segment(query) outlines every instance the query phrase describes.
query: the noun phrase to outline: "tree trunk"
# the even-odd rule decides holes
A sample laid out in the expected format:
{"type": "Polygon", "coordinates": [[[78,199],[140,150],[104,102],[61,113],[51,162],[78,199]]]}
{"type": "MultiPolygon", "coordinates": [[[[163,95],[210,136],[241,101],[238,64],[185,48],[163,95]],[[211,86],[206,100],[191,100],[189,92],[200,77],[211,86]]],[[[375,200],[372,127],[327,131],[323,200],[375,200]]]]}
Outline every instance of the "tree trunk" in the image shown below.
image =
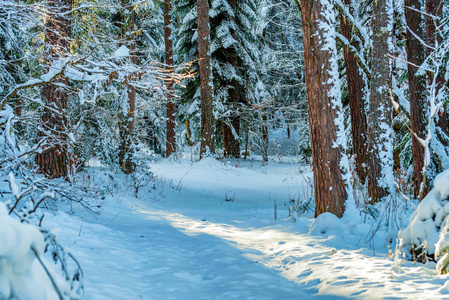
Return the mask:
{"type": "MultiPolygon", "coordinates": [[[[431,47],[435,47],[437,42],[440,46],[442,42],[442,35],[437,29],[440,25],[443,15],[444,1],[440,0],[426,0],[426,26],[427,44],[431,47]]],[[[437,124],[446,135],[448,135],[447,114],[446,109],[448,105],[444,105],[445,111],[438,114],[439,120],[437,124]]],[[[443,70],[440,70],[440,72],[435,80],[436,85],[435,88],[435,95],[437,95],[440,89],[444,86],[445,82],[443,75],[443,70]]],[[[434,73],[428,72],[427,77],[429,85],[431,85],[434,79],[434,73]]],[[[426,56],[430,56],[433,50],[427,46],[426,51],[426,56]]]]}
{"type": "Polygon", "coordinates": [[[372,52],[371,82],[368,121],[368,126],[374,130],[368,131],[368,140],[370,160],[370,164],[367,171],[368,185],[368,191],[371,199],[371,204],[377,202],[390,193],[393,182],[393,158],[392,135],[391,121],[392,117],[392,105],[390,100],[389,90],[391,78],[391,64],[388,55],[391,43],[392,19],[392,0],[378,0],[373,2],[373,15],[372,20],[373,36],[372,41],[373,45],[372,52]]]}
{"type": "Polygon", "coordinates": [[[213,85],[212,80],[211,66],[210,45],[209,11],[209,5],[208,0],[197,0],[197,17],[198,31],[199,63],[200,84],[201,94],[201,134],[200,157],[202,157],[209,152],[214,154],[215,150],[214,130],[215,124],[215,119],[213,113],[213,104],[212,89],[213,85]]]}
{"type": "MultiPolygon", "coordinates": [[[[240,129],[240,117],[236,115],[231,115],[229,118],[230,123],[224,122],[222,129],[223,137],[224,157],[231,157],[240,158],[240,144],[238,139],[236,139],[233,130],[238,134],[240,129]]],[[[232,83],[233,88],[229,91],[229,95],[228,104],[230,105],[230,109],[235,111],[238,108],[234,105],[239,102],[239,88],[237,80],[234,79],[232,83]]],[[[237,65],[236,53],[234,56],[230,56],[229,60],[232,65],[236,67],[237,65]]]]}
{"type": "MultiPolygon", "coordinates": [[[[416,66],[420,66],[425,61],[425,52],[424,45],[415,36],[424,41],[424,34],[422,26],[421,0],[405,0],[405,17],[407,25],[406,41],[406,45],[408,65],[409,93],[410,105],[410,119],[412,131],[420,137],[424,139],[426,134],[427,115],[428,107],[426,89],[426,80],[425,75],[415,75],[418,70],[416,66]]],[[[415,137],[412,137],[412,146],[414,173],[413,172],[414,192],[414,196],[419,197],[421,183],[423,182],[423,176],[422,172],[424,165],[424,148],[415,137]]]]}
{"type": "MultiPolygon", "coordinates": [[[[166,128],[167,126],[166,139],[166,155],[167,157],[176,152],[175,126],[176,126],[175,120],[176,106],[174,99],[173,81],[170,80],[166,82],[167,94],[167,121],[166,128]]],[[[164,25],[165,47],[165,62],[167,70],[172,71],[174,62],[173,59],[173,47],[171,25],[171,0],[164,0],[164,25]]]]}
{"type": "Polygon", "coordinates": [[[348,196],[340,167],[344,150],[340,147],[335,147],[339,128],[335,121],[340,116],[341,98],[338,82],[337,55],[335,45],[335,34],[333,26],[334,16],[333,9],[333,1],[301,0],[305,68],[307,95],[309,107],[309,119],[312,151],[315,197],[316,206],[315,217],[327,211],[339,217],[343,215],[345,208],[344,203],[348,196]],[[334,43],[328,40],[334,38],[334,43]]]}
{"type": "MultiPolygon", "coordinates": [[[[239,135],[240,123],[240,119],[238,115],[234,114],[229,117],[229,123],[224,121],[222,130],[223,134],[224,157],[231,157],[240,158],[240,147],[239,140],[235,138],[232,128],[239,135]]],[[[235,111],[237,108],[235,104],[239,102],[239,85],[237,80],[233,79],[231,84],[233,88],[229,91],[229,97],[227,102],[229,105],[231,110],[235,111]]],[[[233,46],[227,50],[229,50],[228,58],[228,62],[232,65],[235,70],[237,69],[237,54],[236,50],[234,46],[233,46]]],[[[235,0],[229,0],[229,4],[235,12],[236,3],[235,0]]],[[[234,36],[234,30],[231,29],[231,35],[234,36]]],[[[232,17],[232,20],[235,24],[235,17],[232,17]]]]}
{"type": "MultiPolygon", "coordinates": [[[[427,44],[432,47],[436,46],[436,42],[441,46],[442,38],[441,34],[437,31],[437,27],[439,27],[443,16],[443,10],[444,2],[441,0],[426,0],[426,24],[427,44]]],[[[426,48],[426,55],[428,56],[434,51],[430,48],[426,48]]]]}
{"type": "Polygon", "coordinates": [[[268,145],[269,141],[268,134],[267,113],[266,108],[263,108],[262,111],[262,143],[261,141],[262,149],[262,157],[264,162],[268,162],[268,145]]]}
{"type": "Polygon", "coordinates": [[[189,146],[193,146],[194,144],[191,139],[192,139],[192,136],[190,128],[190,122],[188,118],[186,121],[185,119],[185,123],[186,137],[187,141],[189,146]]]}
{"type": "MultiPolygon", "coordinates": [[[[128,103],[129,112],[123,112],[121,128],[120,129],[120,143],[119,164],[123,173],[127,174],[132,173],[135,169],[135,164],[132,160],[132,148],[135,112],[135,105],[136,91],[133,86],[129,86],[128,103]]],[[[134,40],[134,14],[131,7],[129,14],[123,14],[121,38],[124,45],[129,44],[131,60],[134,64],[137,62],[134,40]]],[[[127,0],[121,0],[122,9],[127,10],[126,6],[128,5],[127,0]]]]}
{"type": "MultiPolygon", "coordinates": [[[[364,184],[366,177],[366,167],[368,163],[367,134],[367,121],[365,109],[364,93],[365,83],[360,73],[361,72],[357,65],[356,58],[347,45],[343,49],[346,71],[349,99],[350,111],[351,117],[352,133],[353,153],[355,157],[356,167],[355,166],[356,172],[361,183],[364,184]]],[[[348,41],[353,42],[353,34],[352,27],[348,22],[346,18],[342,17],[340,18],[341,32],[342,34],[348,41]]],[[[353,1],[349,0],[345,0],[345,4],[349,7],[350,11],[352,11],[350,3],[353,1]]]]}
{"type": "MultiPolygon", "coordinates": [[[[44,105],[41,114],[42,129],[37,133],[37,142],[41,144],[43,151],[36,154],[35,160],[41,171],[46,177],[51,178],[67,177],[73,170],[76,160],[72,152],[72,146],[67,138],[67,130],[69,126],[67,118],[67,113],[68,95],[64,88],[55,84],[68,85],[68,80],[60,75],[53,84],[44,85],[41,91],[41,97],[44,105]]],[[[48,17],[46,22],[45,39],[48,55],[45,63],[46,65],[45,71],[47,72],[54,61],[59,59],[70,51],[71,23],[71,19],[72,0],[49,0],[47,6],[52,15],[48,17]]]]}

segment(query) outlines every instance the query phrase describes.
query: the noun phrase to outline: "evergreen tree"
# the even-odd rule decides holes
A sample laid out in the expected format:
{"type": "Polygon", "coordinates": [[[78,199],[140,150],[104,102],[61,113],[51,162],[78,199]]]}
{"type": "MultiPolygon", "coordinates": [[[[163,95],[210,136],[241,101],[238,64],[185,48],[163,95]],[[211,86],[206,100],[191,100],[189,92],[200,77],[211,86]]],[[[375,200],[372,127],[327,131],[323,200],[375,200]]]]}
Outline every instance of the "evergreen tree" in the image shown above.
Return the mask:
{"type": "MultiPolygon", "coordinates": [[[[245,77],[250,74],[254,75],[256,68],[256,60],[258,56],[257,41],[254,28],[257,22],[256,9],[256,3],[251,0],[237,0],[233,1],[221,0],[212,0],[210,4],[210,15],[211,61],[213,78],[214,100],[214,112],[215,118],[224,124],[224,131],[229,149],[225,152],[232,156],[239,156],[238,137],[239,133],[238,108],[238,103],[245,102],[246,98],[244,92],[247,87],[245,77]]],[[[176,46],[177,53],[186,61],[198,59],[197,48],[198,38],[195,29],[196,24],[195,1],[183,0],[174,1],[179,21],[181,25],[177,32],[179,39],[176,46]]],[[[197,115],[199,108],[199,100],[198,77],[187,81],[187,87],[183,96],[184,102],[184,113],[187,118],[197,115]]],[[[193,71],[197,71],[197,66],[194,64],[193,71]]]]}
{"type": "MultiPolygon", "coordinates": [[[[37,142],[42,147],[43,151],[36,154],[36,163],[43,174],[50,178],[69,177],[73,171],[75,160],[72,142],[67,136],[69,125],[67,117],[68,99],[67,89],[63,86],[68,86],[68,79],[60,74],[56,80],[56,84],[48,84],[44,85],[41,91],[43,106],[41,116],[41,120],[42,124],[38,133],[37,142]]],[[[71,40],[72,16],[71,17],[72,4],[71,0],[52,0],[47,3],[48,9],[52,14],[47,16],[45,36],[46,48],[46,71],[50,74],[52,68],[62,68],[63,64],[63,58],[70,54],[71,40]],[[54,66],[57,64],[61,65],[58,67],[54,66]]]]}
{"type": "Polygon", "coordinates": [[[391,62],[388,54],[392,52],[393,8],[393,3],[391,0],[373,1],[372,29],[373,31],[373,36],[372,40],[373,46],[372,50],[370,92],[368,120],[368,127],[377,129],[368,132],[368,139],[370,162],[367,173],[369,190],[368,191],[372,203],[378,202],[390,193],[394,192],[393,157],[392,107],[390,91],[391,83],[391,62]]]}
{"type": "Polygon", "coordinates": [[[315,200],[316,204],[315,217],[326,212],[330,212],[341,218],[345,210],[345,201],[350,195],[348,191],[350,185],[348,176],[349,168],[345,152],[345,144],[342,109],[340,84],[338,76],[337,53],[335,42],[336,33],[335,26],[334,1],[327,1],[301,0],[304,47],[304,53],[307,95],[309,106],[310,129],[311,135],[314,176],[315,200]]]}

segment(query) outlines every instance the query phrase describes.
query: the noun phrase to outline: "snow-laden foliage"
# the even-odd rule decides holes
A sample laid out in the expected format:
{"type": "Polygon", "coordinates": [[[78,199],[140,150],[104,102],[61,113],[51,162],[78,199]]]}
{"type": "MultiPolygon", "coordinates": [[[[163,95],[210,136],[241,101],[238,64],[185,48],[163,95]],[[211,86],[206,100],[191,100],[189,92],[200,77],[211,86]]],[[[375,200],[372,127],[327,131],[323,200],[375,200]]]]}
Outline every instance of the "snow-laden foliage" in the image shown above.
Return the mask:
{"type": "Polygon", "coordinates": [[[0,203],[0,299],[78,299],[82,298],[83,288],[82,278],[83,274],[81,268],[76,259],[60,245],[55,235],[56,231],[47,230],[32,224],[37,221],[42,222],[43,215],[38,218],[36,208],[47,198],[54,198],[54,193],[48,192],[41,194],[35,203],[18,204],[35,191],[35,187],[22,191],[13,174],[9,173],[8,179],[10,192],[13,200],[8,200],[0,203]],[[54,263],[49,263],[49,257],[54,263]],[[60,272],[56,270],[60,267],[60,272]]]}
{"type": "Polygon", "coordinates": [[[448,233],[449,227],[449,218],[447,218],[449,211],[449,169],[435,177],[433,188],[417,207],[415,212],[410,216],[410,223],[400,234],[402,241],[402,245],[406,252],[408,258],[413,259],[424,260],[423,255],[435,256],[436,259],[440,258],[448,252],[449,248],[449,237],[448,233]]]}
{"type": "Polygon", "coordinates": [[[42,46],[42,40],[32,38],[43,27],[42,23],[39,4],[27,5],[14,1],[2,0],[0,3],[0,50],[0,96],[4,96],[8,91],[8,87],[13,86],[24,81],[31,75],[39,69],[37,61],[40,56],[38,48],[42,46]]]}
{"type": "MultiPolygon", "coordinates": [[[[252,0],[237,0],[233,7],[228,0],[215,0],[210,3],[209,17],[210,15],[211,61],[214,89],[214,115],[217,120],[227,122],[230,115],[238,114],[239,108],[247,99],[246,91],[255,87],[251,85],[256,79],[256,69],[258,65],[259,52],[255,28],[258,20],[256,2],[252,0]],[[239,90],[238,99],[230,99],[230,91],[236,88],[239,90]],[[230,58],[235,58],[236,65],[232,63],[230,58]],[[227,103],[232,101],[237,103],[227,103]]],[[[193,61],[198,59],[196,7],[196,1],[188,0],[175,0],[174,5],[177,9],[181,23],[176,33],[178,39],[175,50],[182,61],[193,61]]],[[[198,132],[200,113],[198,102],[200,98],[199,79],[199,75],[185,81],[186,87],[182,92],[182,104],[179,108],[179,114],[182,119],[191,119],[196,121],[191,125],[195,126],[194,132],[198,132]]],[[[192,68],[193,72],[198,70],[198,63],[194,62],[192,68]]]]}
{"type": "Polygon", "coordinates": [[[20,223],[20,221],[9,216],[5,205],[0,201],[0,299],[58,299],[58,295],[54,289],[50,280],[37,258],[43,255],[45,247],[44,237],[37,228],[31,225],[20,223]]]}
{"type": "Polygon", "coordinates": [[[54,207],[53,201],[62,199],[63,194],[74,200],[82,195],[73,186],[65,181],[57,182],[48,180],[39,175],[34,174],[26,164],[34,149],[22,144],[18,138],[14,127],[16,120],[12,108],[8,104],[0,112],[0,157],[2,167],[0,171],[1,182],[0,187],[3,202],[0,201],[0,299],[80,299],[83,293],[82,274],[81,268],[74,256],[60,245],[56,236],[56,232],[39,226],[44,215],[38,210],[40,206],[54,207]],[[48,261],[52,260],[54,264],[48,261]]]}

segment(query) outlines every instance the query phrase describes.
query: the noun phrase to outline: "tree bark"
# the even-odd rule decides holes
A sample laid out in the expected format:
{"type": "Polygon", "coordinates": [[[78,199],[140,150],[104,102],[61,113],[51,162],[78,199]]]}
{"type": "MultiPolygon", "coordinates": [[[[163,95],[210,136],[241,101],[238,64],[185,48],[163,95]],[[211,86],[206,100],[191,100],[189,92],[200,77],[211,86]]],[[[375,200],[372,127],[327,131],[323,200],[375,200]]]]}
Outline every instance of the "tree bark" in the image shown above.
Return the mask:
{"type": "MultiPolygon", "coordinates": [[[[176,124],[175,120],[176,106],[174,99],[173,81],[170,80],[166,82],[167,94],[167,121],[166,125],[167,129],[166,136],[166,155],[167,157],[176,152],[176,148],[175,129],[176,124]]],[[[173,59],[173,48],[171,24],[171,0],[164,0],[164,25],[165,47],[165,62],[167,70],[172,71],[174,62],[173,59]]]]}
{"type": "MultiPolygon", "coordinates": [[[[427,45],[435,48],[436,44],[441,45],[442,41],[442,37],[441,33],[436,30],[440,25],[443,15],[444,1],[440,0],[426,0],[426,27],[427,45]]],[[[445,111],[439,113],[437,126],[439,126],[444,133],[448,136],[447,113],[447,105],[444,105],[445,111]]],[[[435,80],[436,85],[435,88],[435,95],[437,95],[440,89],[444,86],[445,82],[443,75],[443,70],[440,70],[440,72],[435,80]]],[[[427,76],[428,84],[431,85],[434,79],[434,73],[428,72],[427,76]]],[[[426,51],[426,55],[429,56],[431,55],[433,50],[427,46],[426,51]]]]}
{"type": "MultiPolygon", "coordinates": [[[[240,119],[237,114],[229,116],[229,123],[225,122],[224,121],[222,129],[223,137],[224,157],[231,157],[240,158],[240,144],[238,139],[236,139],[232,129],[234,129],[237,134],[239,134],[240,126],[240,119]]],[[[229,97],[227,102],[229,105],[231,110],[235,112],[237,108],[235,104],[239,102],[239,85],[236,79],[233,79],[231,83],[233,88],[229,91],[229,97]]],[[[237,68],[237,54],[236,50],[234,46],[229,48],[228,61],[236,70],[237,68]]],[[[235,12],[236,3],[235,0],[229,0],[229,4],[235,12]]],[[[234,32],[231,28],[231,35],[234,36],[234,32]]],[[[232,20],[235,24],[235,17],[232,17],[232,20]]]]}
{"type": "MultiPolygon", "coordinates": [[[[64,88],[53,84],[45,84],[41,91],[41,97],[44,104],[41,114],[42,129],[37,133],[37,142],[41,144],[43,151],[36,154],[35,160],[40,170],[46,177],[51,178],[67,177],[73,171],[76,161],[70,141],[67,137],[67,130],[69,126],[67,118],[68,95],[64,88]]],[[[43,70],[48,71],[53,62],[68,54],[70,50],[71,24],[72,16],[71,18],[72,0],[49,0],[47,6],[52,15],[47,18],[45,34],[45,41],[48,55],[45,62],[46,67],[43,70]]],[[[68,80],[61,75],[53,82],[62,85],[68,85],[68,80]]]]}
{"type": "MultiPolygon", "coordinates": [[[[418,68],[416,66],[421,66],[425,59],[425,52],[424,45],[416,37],[424,41],[424,34],[422,26],[421,0],[405,0],[405,17],[407,25],[406,40],[406,46],[408,65],[409,93],[410,105],[410,115],[411,129],[415,134],[424,139],[426,134],[427,114],[428,109],[426,85],[426,79],[425,75],[417,75],[418,68]]],[[[414,136],[412,138],[412,150],[414,171],[413,175],[414,189],[414,196],[418,197],[423,179],[422,171],[424,166],[424,148],[414,136]]]]}
{"type": "Polygon", "coordinates": [[[315,216],[328,211],[339,217],[343,215],[345,208],[344,203],[347,198],[347,192],[340,168],[343,152],[341,148],[336,146],[338,128],[334,120],[338,117],[342,99],[330,91],[335,87],[333,79],[336,63],[336,49],[329,46],[324,36],[331,33],[325,31],[326,17],[332,14],[333,2],[329,1],[301,0],[305,68],[307,95],[309,110],[309,119],[312,151],[314,182],[316,209],[315,216]],[[339,99],[340,105],[335,105],[339,99]]]}
{"type": "Polygon", "coordinates": [[[268,162],[268,145],[269,141],[268,134],[268,124],[267,112],[266,108],[263,108],[262,111],[262,126],[261,124],[262,130],[262,139],[261,143],[262,147],[262,157],[264,162],[268,162]]]}
{"type": "MultiPolygon", "coordinates": [[[[120,129],[120,141],[119,164],[123,173],[127,174],[132,173],[135,169],[135,164],[132,160],[132,148],[135,113],[135,105],[136,91],[133,86],[129,86],[128,103],[129,112],[123,112],[121,128],[120,129]]],[[[137,60],[134,41],[134,13],[131,8],[130,14],[123,14],[121,38],[124,45],[129,43],[131,61],[135,64],[137,60]]],[[[121,0],[122,9],[126,10],[128,5],[127,0],[121,0]]]]}
{"type": "Polygon", "coordinates": [[[389,49],[389,44],[391,43],[392,5],[391,0],[378,0],[373,2],[373,14],[372,21],[373,37],[371,79],[368,121],[368,126],[374,130],[368,131],[368,143],[369,147],[370,163],[367,174],[368,182],[368,191],[371,199],[371,203],[376,203],[391,192],[389,188],[393,179],[393,158],[391,121],[392,117],[392,105],[390,101],[389,89],[391,78],[391,64],[388,57],[389,49]]]}
{"type": "MultiPolygon", "coordinates": [[[[223,137],[224,157],[231,157],[240,158],[240,144],[238,139],[236,139],[232,129],[234,129],[237,134],[239,134],[240,126],[240,120],[239,116],[235,114],[230,116],[229,119],[230,123],[224,122],[222,129],[223,137]]],[[[229,96],[228,103],[231,110],[235,111],[237,108],[235,104],[239,102],[239,86],[237,80],[233,79],[232,84],[233,88],[229,92],[229,96]]],[[[229,56],[229,61],[235,68],[237,65],[237,59],[235,51],[231,51],[234,53],[229,56]]]]}
{"type": "Polygon", "coordinates": [[[208,0],[197,0],[197,17],[198,31],[199,63],[200,84],[201,94],[201,134],[200,157],[202,157],[209,152],[214,154],[215,150],[215,142],[214,137],[215,119],[213,113],[213,104],[212,89],[213,85],[212,80],[211,66],[210,45],[209,11],[209,5],[208,0]]]}
{"type": "MultiPolygon", "coordinates": [[[[355,56],[348,46],[344,46],[343,49],[347,80],[352,130],[353,153],[355,157],[356,167],[355,166],[356,172],[361,183],[364,184],[366,177],[366,167],[368,164],[367,133],[367,121],[365,109],[364,93],[365,83],[360,73],[355,56]]],[[[341,34],[353,45],[353,30],[347,19],[341,16],[340,20],[341,34]]],[[[345,0],[345,3],[351,11],[351,0],[345,0]]]]}
{"type": "MultiPolygon", "coordinates": [[[[439,27],[443,16],[443,10],[444,2],[441,0],[426,0],[426,24],[427,44],[433,48],[436,44],[437,41],[440,46],[441,45],[442,39],[441,33],[437,32],[437,27],[439,27]]],[[[427,56],[431,54],[433,50],[430,48],[426,48],[426,54],[427,56]]]]}

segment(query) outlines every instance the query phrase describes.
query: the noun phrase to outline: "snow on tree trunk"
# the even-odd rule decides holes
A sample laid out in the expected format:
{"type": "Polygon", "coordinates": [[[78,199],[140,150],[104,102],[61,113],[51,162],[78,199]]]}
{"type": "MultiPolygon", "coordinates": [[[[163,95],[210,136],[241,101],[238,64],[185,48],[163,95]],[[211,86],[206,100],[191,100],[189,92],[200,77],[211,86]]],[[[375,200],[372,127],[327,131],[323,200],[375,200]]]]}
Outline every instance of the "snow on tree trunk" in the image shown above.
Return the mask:
{"type": "MultiPolygon", "coordinates": [[[[430,47],[426,47],[426,54],[428,57],[432,55],[433,49],[431,48],[435,48],[443,42],[441,33],[438,28],[443,17],[444,1],[440,0],[426,0],[425,4],[426,8],[426,35],[427,37],[426,42],[430,47]]],[[[447,120],[447,106],[448,105],[444,104],[444,112],[443,110],[438,113],[438,118],[437,125],[441,130],[444,134],[449,135],[447,120]]],[[[438,95],[440,89],[444,86],[445,82],[441,72],[435,79],[435,92],[430,94],[438,95]]],[[[427,72],[427,79],[428,85],[432,85],[434,80],[434,74],[431,72],[427,72]]],[[[444,145],[447,146],[447,143],[441,137],[441,133],[440,135],[437,131],[437,135],[444,145]]]]}
{"type": "Polygon", "coordinates": [[[199,71],[200,75],[201,97],[201,135],[200,158],[209,152],[214,153],[215,151],[214,131],[215,123],[215,119],[213,113],[213,96],[212,98],[213,86],[211,68],[210,39],[209,14],[209,5],[208,0],[197,0],[197,12],[198,34],[198,44],[200,64],[199,71]]]}
{"type": "MultiPolygon", "coordinates": [[[[167,94],[167,116],[166,149],[166,156],[169,156],[176,151],[175,126],[175,122],[176,106],[174,99],[173,82],[170,80],[166,82],[167,94]]],[[[165,47],[165,62],[167,70],[173,70],[173,48],[171,24],[171,0],[164,0],[164,25],[165,47]]]]}
{"type": "MultiPolygon", "coordinates": [[[[66,90],[63,86],[68,84],[67,78],[60,76],[51,84],[44,85],[41,91],[41,97],[44,105],[41,114],[41,124],[37,136],[37,143],[41,145],[43,151],[36,153],[35,161],[42,173],[49,178],[67,177],[73,170],[76,158],[73,153],[73,146],[67,136],[69,126],[67,116],[68,95],[66,90]]],[[[72,2],[69,0],[50,0],[47,4],[50,14],[46,22],[45,39],[47,55],[44,71],[48,71],[53,63],[69,53],[70,49],[71,25],[71,17],[72,2]]]]}
{"type": "MultiPolygon", "coordinates": [[[[424,40],[424,34],[422,26],[421,1],[417,0],[405,0],[405,17],[407,25],[406,44],[408,66],[409,92],[410,106],[410,115],[411,129],[421,138],[425,139],[428,114],[427,115],[428,107],[426,89],[426,79],[424,75],[416,74],[419,66],[423,64],[425,57],[425,51],[424,46],[419,39],[424,40]]],[[[414,169],[413,177],[414,187],[414,196],[417,197],[420,193],[420,188],[423,181],[424,153],[424,148],[414,136],[412,140],[413,165],[414,169]]]]}
{"type": "Polygon", "coordinates": [[[391,34],[393,26],[393,5],[392,0],[378,0],[373,2],[372,31],[372,58],[370,96],[368,118],[368,126],[374,130],[368,130],[368,141],[370,160],[369,167],[367,171],[368,187],[369,195],[372,203],[378,202],[394,190],[393,186],[394,182],[393,169],[393,133],[391,125],[392,115],[392,106],[390,99],[389,91],[391,79],[391,61],[388,55],[393,49],[391,34]]]}
{"type": "Polygon", "coordinates": [[[326,212],[332,213],[341,218],[345,210],[345,201],[348,197],[348,185],[350,177],[347,159],[345,152],[346,142],[344,132],[340,85],[338,75],[337,55],[335,37],[335,17],[333,1],[327,1],[301,0],[304,49],[304,55],[307,95],[309,107],[309,120],[312,150],[316,208],[315,212],[316,216],[326,212]]]}
{"type": "MultiPolygon", "coordinates": [[[[122,119],[120,131],[120,143],[119,164],[122,170],[125,174],[129,174],[135,170],[135,164],[132,160],[132,146],[134,126],[135,105],[136,91],[135,87],[131,86],[130,85],[128,93],[128,110],[122,112],[122,119]]],[[[121,38],[125,43],[130,43],[129,48],[130,48],[131,60],[134,65],[137,61],[134,40],[135,35],[134,20],[134,15],[133,8],[129,6],[128,0],[121,0],[121,5],[125,13],[128,9],[128,12],[123,14],[121,38]]]]}
{"type": "MultiPolygon", "coordinates": [[[[235,115],[231,115],[229,118],[229,122],[224,122],[222,127],[223,139],[224,157],[240,157],[240,146],[239,141],[235,136],[239,134],[240,124],[240,120],[239,116],[235,115]]],[[[237,80],[233,78],[232,83],[232,87],[229,91],[229,95],[227,103],[231,106],[230,109],[234,114],[237,108],[235,104],[239,102],[239,84],[237,80]]],[[[230,64],[237,70],[237,58],[238,56],[234,45],[228,49],[229,53],[227,59],[230,64]]],[[[229,4],[232,8],[234,10],[234,14],[231,18],[232,22],[235,23],[235,14],[236,0],[229,0],[229,4]]],[[[235,34],[235,30],[231,28],[231,35],[234,39],[235,34]]]]}
{"type": "MultiPolygon", "coordinates": [[[[347,84],[348,86],[350,111],[351,117],[352,137],[353,151],[355,158],[357,175],[362,184],[364,184],[366,177],[366,166],[368,165],[367,132],[367,122],[365,108],[365,92],[366,87],[361,72],[362,72],[358,66],[354,53],[349,48],[349,46],[344,46],[343,50],[346,67],[347,84]]],[[[342,35],[349,41],[351,41],[351,45],[354,44],[353,31],[352,26],[344,16],[341,16],[340,21],[342,35]]],[[[352,0],[344,0],[351,13],[353,11],[351,4],[352,0]]]]}

